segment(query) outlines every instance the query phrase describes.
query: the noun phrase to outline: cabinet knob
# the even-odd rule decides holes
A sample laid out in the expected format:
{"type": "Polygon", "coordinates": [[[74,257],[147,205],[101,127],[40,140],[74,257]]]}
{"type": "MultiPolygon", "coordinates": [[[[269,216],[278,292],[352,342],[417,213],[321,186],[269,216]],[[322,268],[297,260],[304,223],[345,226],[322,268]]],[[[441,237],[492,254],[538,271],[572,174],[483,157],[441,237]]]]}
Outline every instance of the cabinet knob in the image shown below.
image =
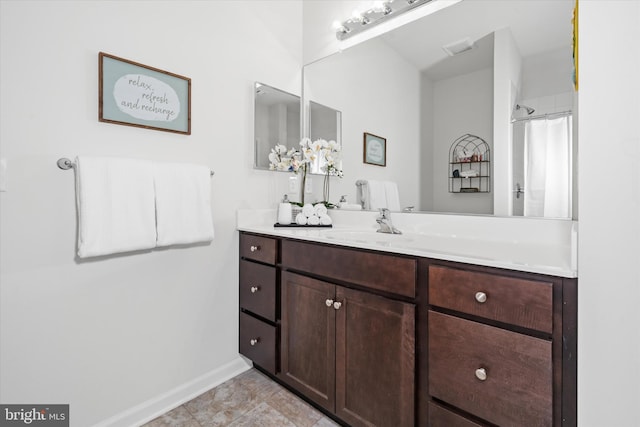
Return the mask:
{"type": "Polygon", "coordinates": [[[334,301],[331,299],[327,299],[325,302],[325,303],[327,307],[331,307],[333,305],[334,301]]]}
{"type": "Polygon", "coordinates": [[[252,339],[250,341],[250,345],[253,346],[254,346],[259,343],[260,339],[258,338],[260,337],[252,339]]]}
{"type": "Polygon", "coordinates": [[[479,368],[475,370],[475,377],[481,381],[485,381],[487,378],[487,374],[485,368],[479,368]]]}
{"type": "Polygon", "coordinates": [[[256,251],[260,250],[260,246],[255,245],[251,245],[250,247],[250,251],[252,252],[256,252],[256,251]]]}
{"type": "Polygon", "coordinates": [[[259,291],[261,289],[257,286],[252,286],[250,289],[251,293],[255,293],[259,291]]]}
{"type": "Polygon", "coordinates": [[[487,297],[486,293],[482,292],[478,292],[475,294],[475,298],[477,302],[482,303],[486,302],[487,298],[487,297]]]}
{"type": "Polygon", "coordinates": [[[341,302],[337,302],[337,301],[333,303],[333,306],[335,310],[341,309],[340,308],[342,304],[341,302]]]}

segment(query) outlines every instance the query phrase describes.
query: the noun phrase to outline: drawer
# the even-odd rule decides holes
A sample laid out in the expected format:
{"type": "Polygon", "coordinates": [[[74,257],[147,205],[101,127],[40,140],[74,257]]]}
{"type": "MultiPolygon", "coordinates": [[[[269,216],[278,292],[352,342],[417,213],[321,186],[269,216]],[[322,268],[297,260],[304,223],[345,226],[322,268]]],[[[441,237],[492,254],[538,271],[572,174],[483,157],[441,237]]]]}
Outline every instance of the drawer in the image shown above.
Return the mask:
{"type": "Polygon", "coordinates": [[[240,259],[239,284],[240,288],[239,293],[240,303],[240,307],[267,319],[275,322],[276,318],[276,268],[240,259]]]}
{"type": "Polygon", "coordinates": [[[282,262],[283,266],[332,279],[343,281],[382,291],[415,298],[416,290],[417,264],[415,259],[383,254],[362,251],[340,247],[286,240],[282,240],[282,262]]]}
{"type": "Polygon", "coordinates": [[[429,344],[428,373],[429,394],[460,409],[497,425],[526,426],[551,426],[553,410],[552,395],[552,342],[435,312],[428,311],[429,344]]]}
{"type": "Polygon", "coordinates": [[[449,309],[548,333],[553,333],[553,284],[549,282],[529,280],[433,265],[429,267],[429,304],[449,309]]]}
{"type": "Polygon", "coordinates": [[[273,265],[277,262],[277,240],[271,238],[243,233],[240,233],[240,239],[239,243],[240,255],[243,258],[249,259],[273,265]]]}
{"type": "Polygon", "coordinates": [[[276,364],[277,332],[276,327],[259,320],[241,311],[240,316],[240,329],[239,333],[240,339],[239,352],[251,360],[257,365],[263,368],[272,374],[276,374],[276,364]]]}
{"type": "Polygon", "coordinates": [[[447,409],[438,404],[431,401],[428,405],[429,407],[429,420],[428,427],[483,427],[484,425],[470,420],[447,409]]]}

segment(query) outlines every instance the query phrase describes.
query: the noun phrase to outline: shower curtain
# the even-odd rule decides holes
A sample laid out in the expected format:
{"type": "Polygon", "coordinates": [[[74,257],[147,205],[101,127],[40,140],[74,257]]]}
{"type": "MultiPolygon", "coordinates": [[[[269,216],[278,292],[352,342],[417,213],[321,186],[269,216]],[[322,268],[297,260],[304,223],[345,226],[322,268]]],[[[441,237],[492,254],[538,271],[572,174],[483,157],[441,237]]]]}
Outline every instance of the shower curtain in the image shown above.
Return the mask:
{"type": "Polygon", "coordinates": [[[525,124],[525,196],[524,215],[539,217],[560,217],[565,218],[571,216],[571,149],[572,133],[571,116],[552,119],[532,120],[525,124]]]}

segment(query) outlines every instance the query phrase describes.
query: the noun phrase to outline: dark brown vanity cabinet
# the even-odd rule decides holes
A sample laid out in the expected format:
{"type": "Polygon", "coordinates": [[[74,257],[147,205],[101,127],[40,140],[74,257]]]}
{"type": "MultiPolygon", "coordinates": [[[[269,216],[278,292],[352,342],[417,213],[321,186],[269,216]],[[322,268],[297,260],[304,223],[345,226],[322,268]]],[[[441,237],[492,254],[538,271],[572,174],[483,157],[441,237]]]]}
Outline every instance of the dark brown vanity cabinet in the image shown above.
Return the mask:
{"type": "Polygon", "coordinates": [[[518,273],[452,263],[425,262],[424,271],[428,289],[427,324],[423,337],[427,344],[427,357],[423,359],[425,388],[420,391],[429,395],[426,404],[428,426],[498,425],[503,426],[576,426],[576,352],[576,281],[542,275],[518,273]]]}
{"type": "Polygon", "coordinates": [[[278,251],[278,239],[241,233],[240,242],[239,299],[240,303],[239,336],[239,352],[267,371],[273,374],[277,372],[278,360],[277,289],[278,289],[276,264],[278,251]]]}
{"type": "Polygon", "coordinates": [[[293,389],[349,426],[431,426],[435,427],[498,426],[555,426],[572,427],[576,425],[577,349],[577,280],[544,275],[297,240],[240,232],[240,352],[274,379],[293,389]]]}
{"type": "Polygon", "coordinates": [[[373,277],[372,281],[378,290],[389,277],[379,276],[380,269],[399,268],[410,282],[400,283],[403,279],[397,277],[393,289],[414,293],[416,265],[415,260],[360,251],[284,240],[282,244],[281,315],[281,379],[351,426],[414,426],[415,376],[415,304],[388,296],[382,296],[365,289],[353,288],[339,279],[349,274],[354,282],[366,283],[363,277],[354,274],[354,270],[373,277]],[[317,261],[324,259],[337,249],[343,262],[352,265],[349,272],[323,262],[305,267],[321,277],[312,277],[297,270],[305,263],[298,260],[302,257],[317,261]]]}
{"type": "Polygon", "coordinates": [[[281,374],[284,381],[349,424],[355,426],[414,426],[414,332],[415,324],[414,305],[337,285],[290,272],[282,272],[282,341],[281,345],[282,365],[281,374]]]}

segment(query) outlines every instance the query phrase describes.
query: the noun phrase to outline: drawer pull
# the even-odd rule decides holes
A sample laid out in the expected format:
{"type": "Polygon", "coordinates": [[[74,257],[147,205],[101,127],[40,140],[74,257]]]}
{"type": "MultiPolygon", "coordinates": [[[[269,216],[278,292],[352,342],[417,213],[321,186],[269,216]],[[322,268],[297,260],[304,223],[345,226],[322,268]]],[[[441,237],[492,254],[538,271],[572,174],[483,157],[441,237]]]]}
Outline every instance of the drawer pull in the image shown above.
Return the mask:
{"type": "Polygon", "coordinates": [[[250,247],[250,251],[252,252],[256,252],[256,251],[260,250],[260,246],[255,245],[251,245],[250,247]]]}
{"type": "Polygon", "coordinates": [[[259,343],[260,339],[259,337],[257,338],[251,339],[250,341],[250,345],[253,346],[254,346],[259,343]]]}
{"type": "Polygon", "coordinates": [[[334,301],[331,299],[327,299],[325,302],[325,303],[327,307],[331,307],[333,305],[334,301]]]}
{"type": "Polygon", "coordinates": [[[333,306],[335,310],[341,309],[340,308],[342,304],[341,302],[337,302],[337,301],[333,303],[333,306]]]}
{"type": "Polygon", "coordinates": [[[482,292],[478,292],[475,294],[475,298],[478,303],[482,303],[486,302],[487,298],[487,297],[486,293],[482,292]]]}
{"type": "Polygon", "coordinates": [[[251,293],[255,293],[259,291],[260,289],[260,287],[256,286],[252,286],[250,289],[251,293]]]}
{"type": "Polygon", "coordinates": [[[485,368],[479,368],[475,370],[475,377],[481,381],[485,381],[487,378],[487,374],[485,368]]]}

